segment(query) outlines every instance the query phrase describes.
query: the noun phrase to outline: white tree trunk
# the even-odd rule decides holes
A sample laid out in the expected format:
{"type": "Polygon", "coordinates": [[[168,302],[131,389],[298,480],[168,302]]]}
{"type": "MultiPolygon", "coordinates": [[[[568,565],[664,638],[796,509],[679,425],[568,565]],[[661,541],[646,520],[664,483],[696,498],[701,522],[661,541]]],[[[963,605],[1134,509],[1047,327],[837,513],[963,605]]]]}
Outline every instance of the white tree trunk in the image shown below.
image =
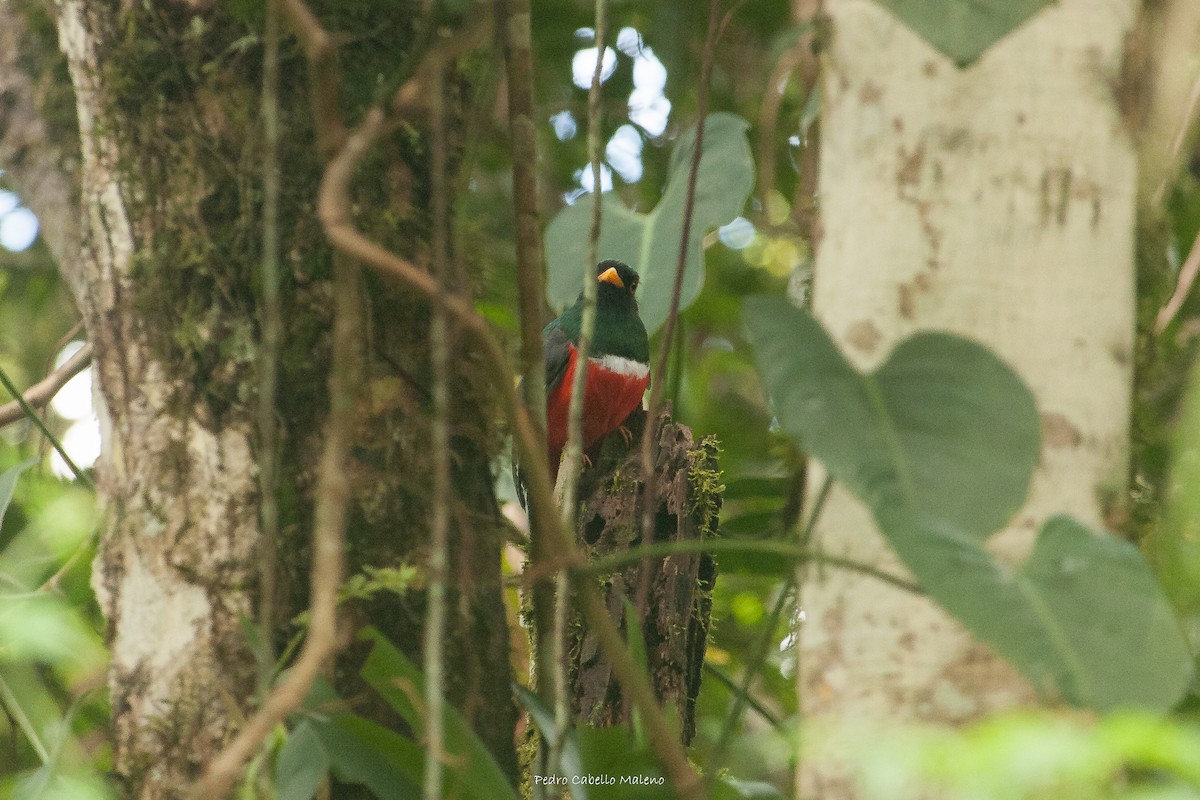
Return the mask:
{"type": "MultiPolygon", "coordinates": [[[[991,540],[994,551],[1011,560],[1023,559],[1042,520],[1062,511],[1101,525],[1109,498],[1119,497],[1126,470],[1134,319],[1135,152],[1117,103],[1125,36],[1139,5],[1131,0],[1064,0],[1045,8],[963,71],[871,0],[827,0],[833,31],[825,62],[820,194],[821,228],[814,291],[815,311],[859,368],[876,367],[900,339],[920,329],[948,330],[985,343],[1012,365],[1035,393],[1043,425],[1043,450],[1029,499],[1009,528],[991,540]]],[[[1023,679],[929,601],[840,570],[806,574],[802,598],[806,614],[798,679],[805,712],[810,720],[900,720],[955,723],[1034,699],[1023,679]]],[[[835,491],[817,534],[826,550],[897,572],[902,569],[859,503],[835,491]]],[[[855,794],[842,771],[826,762],[801,770],[802,793],[830,800],[855,794]]]]}
{"type": "MultiPolygon", "coordinates": [[[[114,127],[119,127],[103,82],[104,70],[113,67],[100,56],[111,45],[110,30],[118,23],[113,8],[94,0],[67,0],[57,6],[60,45],[67,57],[76,93],[82,157],[82,252],[63,263],[94,348],[104,447],[96,468],[97,487],[109,521],[94,565],[92,584],[108,625],[116,771],[126,797],[177,797],[221,746],[253,689],[253,665],[240,619],[251,612],[248,591],[256,576],[257,484],[251,418],[234,407],[217,418],[182,369],[157,355],[174,319],[169,308],[181,298],[163,296],[150,306],[134,268],[136,254],[150,261],[157,229],[147,213],[140,219],[130,209],[146,202],[128,171],[138,158],[120,148],[114,127]]],[[[199,167],[178,163],[178,182],[162,188],[161,203],[195,204],[187,178],[199,167]]],[[[174,264],[151,263],[149,269],[174,269],[174,264]]]]}

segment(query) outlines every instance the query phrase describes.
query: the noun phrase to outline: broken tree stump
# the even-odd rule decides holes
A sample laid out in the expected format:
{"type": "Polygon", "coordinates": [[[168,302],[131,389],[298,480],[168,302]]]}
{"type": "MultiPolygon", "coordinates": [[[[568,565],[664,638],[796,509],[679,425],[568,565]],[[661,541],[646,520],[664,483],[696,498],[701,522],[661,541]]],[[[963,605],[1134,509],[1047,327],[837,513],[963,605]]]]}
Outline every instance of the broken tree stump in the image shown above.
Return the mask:
{"type": "MultiPolygon", "coordinates": [[[[660,701],[678,716],[683,744],[689,744],[695,732],[695,703],[699,692],[711,611],[711,595],[716,577],[716,565],[709,554],[686,553],[632,563],[598,577],[610,616],[627,637],[625,603],[637,604],[642,582],[646,581],[643,606],[636,609],[646,648],[646,662],[650,683],[660,701]]],[[[696,441],[689,427],[673,421],[669,402],[653,425],[655,484],[654,543],[715,537],[722,500],[717,441],[712,436],[696,441]]],[[[578,543],[591,562],[640,545],[644,495],[640,443],[647,415],[640,409],[625,422],[634,434],[631,447],[618,435],[609,435],[595,466],[581,475],[578,543]]],[[[629,723],[630,705],[596,639],[576,613],[567,636],[572,711],[578,722],[603,727],[629,723]]]]}

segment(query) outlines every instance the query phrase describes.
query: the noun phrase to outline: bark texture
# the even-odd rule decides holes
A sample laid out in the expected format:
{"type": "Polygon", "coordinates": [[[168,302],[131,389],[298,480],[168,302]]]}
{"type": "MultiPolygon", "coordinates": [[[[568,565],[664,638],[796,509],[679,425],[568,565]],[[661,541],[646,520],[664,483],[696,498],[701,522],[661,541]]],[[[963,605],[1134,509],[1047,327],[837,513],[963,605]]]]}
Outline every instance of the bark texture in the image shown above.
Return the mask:
{"type": "MultiPolygon", "coordinates": [[[[981,341],[999,353],[1034,390],[1043,422],[1043,452],[1027,505],[991,543],[1004,558],[1022,560],[1040,523],[1052,512],[1066,512],[1100,525],[1123,484],[1126,469],[1134,303],[1133,237],[1136,181],[1133,145],[1114,92],[1121,76],[1124,36],[1134,22],[1137,3],[1066,0],[1043,9],[965,69],[959,69],[878,4],[867,0],[832,0],[825,5],[834,29],[825,55],[820,186],[821,220],[814,298],[815,311],[859,368],[878,366],[898,340],[922,328],[944,329],[981,341]]],[[[799,690],[808,719],[893,719],[956,723],[1033,699],[1032,691],[1019,676],[932,604],[867,578],[835,570],[806,576],[799,690]]],[[[835,490],[819,528],[820,541],[832,553],[894,571],[901,568],[859,503],[835,490]]],[[[827,766],[809,768],[802,776],[803,792],[831,800],[854,795],[845,774],[827,766]]]]}
{"type": "MultiPolygon", "coordinates": [[[[256,400],[259,333],[257,268],[260,261],[260,14],[245,4],[128,3],[111,0],[63,0],[54,19],[75,92],[80,163],[78,229],[78,252],[72,252],[68,226],[60,255],[93,345],[104,441],[96,482],[109,517],[94,567],[93,583],[108,625],[115,767],[124,796],[178,797],[251,707],[256,667],[241,621],[256,616],[259,547],[256,400]]],[[[355,445],[348,567],[369,588],[347,605],[352,621],[377,625],[418,663],[425,592],[371,580],[376,568],[423,564],[428,532],[429,417],[428,316],[426,304],[369,278],[367,368],[355,445]]],[[[315,216],[314,199],[322,168],[314,141],[305,59],[290,39],[282,53],[283,293],[285,328],[277,412],[281,420],[281,620],[269,634],[281,642],[298,632],[286,622],[306,606],[311,511],[328,360],[330,254],[315,216]]],[[[515,779],[508,642],[499,576],[500,523],[487,464],[498,443],[491,401],[476,386],[477,358],[460,345],[453,390],[455,576],[447,657],[456,666],[446,690],[515,779]]],[[[428,264],[430,218],[427,136],[418,119],[373,153],[354,189],[363,229],[419,264],[428,264]]],[[[351,43],[343,49],[344,107],[351,120],[376,99],[381,78],[399,85],[420,58],[418,3],[311,3],[322,24],[351,43]]],[[[351,650],[336,665],[336,683],[347,696],[361,689],[356,670],[363,653],[351,650]]],[[[470,83],[457,73],[448,82],[447,106],[458,123],[470,98],[470,83]]],[[[461,124],[448,144],[454,170],[461,168],[461,124]]],[[[369,704],[358,710],[387,723],[396,721],[369,704]]]]}
{"type": "MultiPolygon", "coordinates": [[[[683,744],[689,743],[695,732],[695,704],[699,691],[711,611],[711,595],[716,579],[716,565],[708,554],[681,554],[630,565],[601,577],[608,611],[628,638],[625,603],[635,603],[646,570],[648,585],[646,608],[639,610],[638,620],[645,643],[647,672],[657,696],[680,719],[683,744]]],[[[669,403],[654,425],[656,489],[655,542],[694,540],[713,536],[718,524],[722,491],[715,439],[707,438],[697,443],[688,427],[672,421],[669,403]]],[[[643,494],[640,450],[627,455],[612,435],[597,466],[581,485],[580,541],[590,559],[613,555],[640,544],[643,494]]],[[[578,618],[569,633],[568,647],[573,717],[601,728],[628,723],[630,705],[595,639],[578,618]]],[[[644,413],[636,412],[627,424],[640,436],[645,420],[644,413]]]]}
{"type": "MultiPolygon", "coordinates": [[[[167,129],[139,148],[136,138],[169,121],[152,113],[140,119],[152,129],[130,130],[137,123],[118,114],[121,99],[110,89],[119,11],[102,2],[65,2],[59,6],[58,31],[76,91],[82,158],[82,252],[76,266],[76,299],[94,348],[104,445],[96,480],[111,519],[94,567],[93,585],[108,624],[116,771],[129,793],[155,798],[187,784],[201,764],[218,750],[229,730],[232,709],[244,708],[254,671],[238,618],[251,612],[248,590],[255,573],[257,497],[251,416],[243,405],[222,398],[248,370],[251,353],[250,320],[195,283],[200,296],[162,294],[153,300],[166,306],[196,308],[205,318],[196,326],[196,346],[217,348],[241,336],[241,359],[223,359],[224,375],[208,376],[169,346],[173,328],[148,301],[149,273],[195,270],[199,265],[176,262],[184,225],[203,232],[211,222],[199,212],[207,178],[199,169],[167,168],[166,158],[195,162],[194,139],[168,141],[167,129]],[[157,155],[142,148],[151,144],[164,149],[157,155]]],[[[201,259],[207,268],[231,268],[201,259]]]]}

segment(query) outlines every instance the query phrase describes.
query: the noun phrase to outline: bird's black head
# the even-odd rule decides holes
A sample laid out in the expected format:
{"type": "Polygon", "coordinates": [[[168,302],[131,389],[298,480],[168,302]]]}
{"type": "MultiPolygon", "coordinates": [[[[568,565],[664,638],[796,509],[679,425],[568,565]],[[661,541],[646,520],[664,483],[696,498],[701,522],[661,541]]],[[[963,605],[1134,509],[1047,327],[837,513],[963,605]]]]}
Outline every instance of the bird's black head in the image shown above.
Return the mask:
{"type": "Polygon", "coordinates": [[[600,262],[597,268],[597,279],[599,283],[598,299],[607,297],[614,301],[618,300],[625,302],[633,300],[636,309],[635,295],[640,281],[639,274],[628,265],[620,261],[610,259],[600,262]]]}

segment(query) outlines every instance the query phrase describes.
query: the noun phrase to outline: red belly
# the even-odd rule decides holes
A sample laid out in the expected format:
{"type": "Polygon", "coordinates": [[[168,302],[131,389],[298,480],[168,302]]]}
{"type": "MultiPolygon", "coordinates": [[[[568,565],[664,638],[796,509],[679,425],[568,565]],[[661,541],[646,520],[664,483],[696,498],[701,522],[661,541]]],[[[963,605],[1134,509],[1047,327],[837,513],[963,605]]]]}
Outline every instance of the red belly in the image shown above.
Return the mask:
{"type": "MultiPolygon", "coordinates": [[[[640,406],[649,381],[649,376],[638,377],[608,371],[594,362],[588,368],[585,386],[583,416],[583,448],[587,448],[620,425],[634,409],[640,406]]],[[[570,394],[577,358],[573,347],[567,370],[547,401],[547,429],[552,473],[557,471],[557,461],[567,439],[567,422],[570,394]]]]}

